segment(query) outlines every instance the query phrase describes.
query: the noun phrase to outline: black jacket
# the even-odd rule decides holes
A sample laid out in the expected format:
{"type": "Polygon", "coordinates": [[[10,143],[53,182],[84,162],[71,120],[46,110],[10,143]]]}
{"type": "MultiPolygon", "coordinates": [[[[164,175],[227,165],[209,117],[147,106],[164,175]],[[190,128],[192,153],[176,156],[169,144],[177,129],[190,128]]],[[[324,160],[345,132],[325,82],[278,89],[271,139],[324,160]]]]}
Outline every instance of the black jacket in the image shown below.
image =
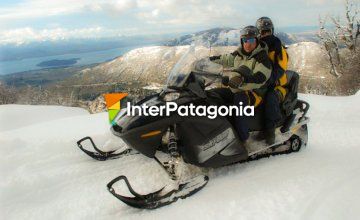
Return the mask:
{"type": "MultiPolygon", "coordinates": [[[[280,40],[280,39],[273,35],[269,35],[262,38],[260,39],[263,41],[267,44],[268,48],[268,55],[273,65],[273,70],[271,78],[271,81],[274,83],[280,79],[286,71],[288,62],[288,56],[285,49],[280,40]]],[[[279,83],[280,85],[284,83],[279,83]]]]}

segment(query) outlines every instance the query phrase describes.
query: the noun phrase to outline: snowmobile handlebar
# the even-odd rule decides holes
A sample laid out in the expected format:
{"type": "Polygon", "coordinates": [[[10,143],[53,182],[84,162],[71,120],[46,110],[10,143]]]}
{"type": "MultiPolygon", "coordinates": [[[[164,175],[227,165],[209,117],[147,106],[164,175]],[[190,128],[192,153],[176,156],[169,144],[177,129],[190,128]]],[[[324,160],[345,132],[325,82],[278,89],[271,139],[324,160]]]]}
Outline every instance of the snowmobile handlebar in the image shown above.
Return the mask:
{"type": "Polygon", "coordinates": [[[196,70],[197,71],[192,71],[193,73],[197,75],[206,77],[210,78],[221,79],[223,78],[223,75],[220,73],[212,73],[200,71],[196,70]]]}
{"type": "Polygon", "coordinates": [[[224,85],[224,81],[225,83],[229,81],[229,77],[227,76],[225,76],[220,73],[212,73],[200,71],[192,71],[195,75],[202,76],[209,78],[213,78],[213,80],[206,84],[205,87],[209,86],[210,85],[216,81],[218,78],[224,85]]]}

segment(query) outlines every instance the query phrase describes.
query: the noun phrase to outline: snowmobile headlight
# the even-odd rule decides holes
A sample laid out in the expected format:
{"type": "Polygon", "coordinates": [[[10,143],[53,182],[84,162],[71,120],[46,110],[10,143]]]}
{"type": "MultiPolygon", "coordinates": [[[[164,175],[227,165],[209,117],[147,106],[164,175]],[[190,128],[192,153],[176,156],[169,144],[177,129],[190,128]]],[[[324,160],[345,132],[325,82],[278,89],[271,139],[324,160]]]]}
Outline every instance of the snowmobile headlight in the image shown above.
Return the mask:
{"type": "Polygon", "coordinates": [[[122,117],[126,114],[127,110],[128,109],[124,108],[119,111],[121,112],[119,112],[114,120],[116,122],[122,117]]]}
{"type": "Polygon", "coordinates": [[[172,93],[168,93],[164,96],[163,100],[167,102],[173,101],[178,99],[180,97],[180,93],[176,92],[170,92],[172,93]]]}

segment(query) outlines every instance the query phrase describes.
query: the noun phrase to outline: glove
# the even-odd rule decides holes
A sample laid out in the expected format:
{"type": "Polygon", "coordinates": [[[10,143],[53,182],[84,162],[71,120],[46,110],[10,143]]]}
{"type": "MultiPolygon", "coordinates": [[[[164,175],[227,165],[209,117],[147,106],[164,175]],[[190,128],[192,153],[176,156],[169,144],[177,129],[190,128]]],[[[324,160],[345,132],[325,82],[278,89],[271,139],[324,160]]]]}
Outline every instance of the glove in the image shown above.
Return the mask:
{"type": "Polygon", "coordinates": [[[239,76],[235,76],[231,78],[228,84],[231,88],[236,89],[240,87],[243,83],[243,77],[239,76]]]}
{"type": "Polygon", "coordinates": [[[230,85],[229,84],[229,77],[227,76],[223,76],[222,79],[222,84],[226,86],[230,85]]]}
{"type": "Polygon", "coordinates": [[[251,70],[246,66],[243,65],[234,70],[236,72],[243,76],[251,75],[251,70]]]}
{"type": "Polygon", "coordinates": [[[212,61],[220,59],[221,56],[219,55],[217,56],[213,56],[209,57],[209,60],[212,61]]]}
{"type": "Polygon", "coordinates": [[[204,71],[203,68],[204,70],[204,66],[206,66],[207,61],[208,63],[208,58],[203,58],[199,60],[195,62],[194,61],[193,68],[195,70],[200,71],[204,71]]]}

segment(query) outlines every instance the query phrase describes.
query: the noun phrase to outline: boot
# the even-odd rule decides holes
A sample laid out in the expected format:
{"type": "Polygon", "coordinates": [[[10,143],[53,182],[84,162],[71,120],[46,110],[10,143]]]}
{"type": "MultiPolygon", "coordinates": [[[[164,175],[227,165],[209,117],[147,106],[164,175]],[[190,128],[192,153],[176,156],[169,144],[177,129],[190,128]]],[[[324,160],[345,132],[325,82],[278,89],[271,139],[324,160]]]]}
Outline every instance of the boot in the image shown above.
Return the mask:
{"type": "Polygon", "coordinates": [[[269,145],[273,145],[275,142],[275,128],[268,128],[270,129],[266,129],[264,133],[265,135],[265,139],[267,144],[269,145]]]}
{"type": "Polygon", "coordinates": [[[264,140],[265,138],[265,132],[263,131],[259,131],[258,134],[255,135],[255,140],[260,141],[264,140]]]}
{"type": "Polygon", "coordinates": [[[241,141],[241,142],[243,146],[249,154],[251,151],[250,145],[247,140],[245,141],[241,141]]]}

